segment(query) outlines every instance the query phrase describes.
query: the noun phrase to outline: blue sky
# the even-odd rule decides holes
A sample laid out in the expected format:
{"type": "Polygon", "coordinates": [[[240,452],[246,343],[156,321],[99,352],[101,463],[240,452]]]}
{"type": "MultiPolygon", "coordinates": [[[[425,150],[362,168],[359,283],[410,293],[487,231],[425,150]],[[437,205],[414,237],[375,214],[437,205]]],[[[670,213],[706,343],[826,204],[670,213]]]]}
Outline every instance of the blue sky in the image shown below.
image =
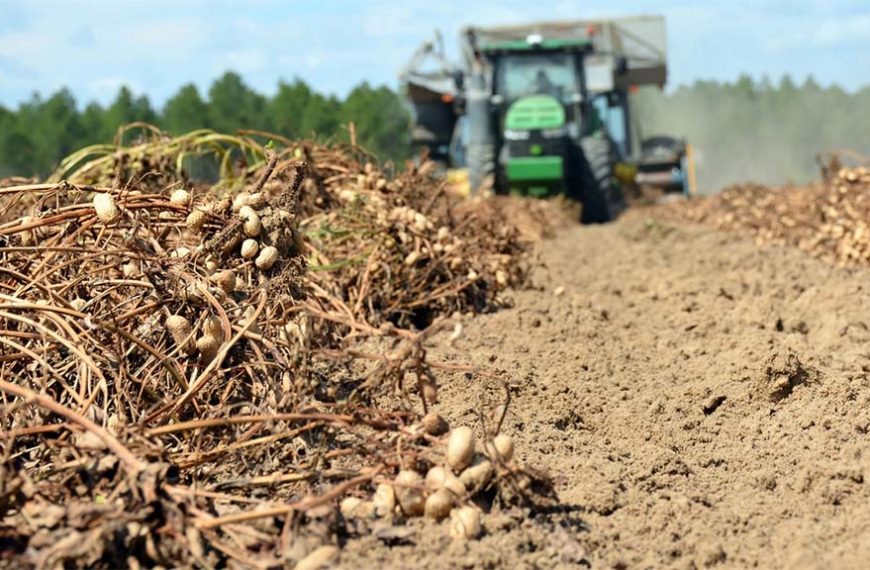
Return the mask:
{"type": "Polygon", "coordinates": [[[866,0],[743,1],[731,0],[686,1],[566,0],[533,3],[526,0],[420,0],[351,2],[347,0],[142,0],[0,0],[0,104],[13,107],[36,91],[47,93],[68,85],[81,104],[94,99],[105,104],[114,97],[121,83],[149,96],[158,107],[183,84],[192,81],[205,91],[212,80],[227,69],[238,71],[253,88],[272,93],[279,78],[301,77],[319,90],[341,95],[361,80],[396,86],[396,74],[419,43],[440,27],[450,48],[455,48],[457,30],[464,24],[518,23],[526,20],[601,17],[641,13],[664,14],[667,18],[672,86],[698,79],[734,80],[742,71],[758,78],[765,74],[775,79],[788,72],[799,81],[811,73],[822,84],[836,83],[852,91],[870,83],[870,3],[866,0]]]}

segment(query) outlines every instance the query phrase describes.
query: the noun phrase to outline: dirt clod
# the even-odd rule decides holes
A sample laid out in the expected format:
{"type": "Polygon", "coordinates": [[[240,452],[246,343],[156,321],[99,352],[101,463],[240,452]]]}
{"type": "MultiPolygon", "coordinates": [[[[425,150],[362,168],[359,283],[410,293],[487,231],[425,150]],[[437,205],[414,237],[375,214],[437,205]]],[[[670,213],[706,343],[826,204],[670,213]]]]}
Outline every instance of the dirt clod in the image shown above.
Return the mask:
{"type": "Polygon", "coordinates": [[[727,397],[724,395],[715,395],[710,397],[702,404],[702,410],[705,415],[709,415],[713,413],[726,401],[727,397]]]}
{"type": "Polygon", "coordinates": [[[770,401],[778,402],[790,396],[796,387],[808,381],[811,375],[794,352],[788,350],[776,352],[768,357],[758,383],[758,388],[770,401]]]}

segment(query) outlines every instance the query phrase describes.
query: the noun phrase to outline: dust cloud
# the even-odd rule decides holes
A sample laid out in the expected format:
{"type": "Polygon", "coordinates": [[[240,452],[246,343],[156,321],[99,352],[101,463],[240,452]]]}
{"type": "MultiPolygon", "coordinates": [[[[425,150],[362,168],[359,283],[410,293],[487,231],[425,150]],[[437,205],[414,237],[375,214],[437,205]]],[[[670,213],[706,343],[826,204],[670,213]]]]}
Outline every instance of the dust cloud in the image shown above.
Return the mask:
{"type": "Polygon", "coordinates": [[[634,116],[633,125],[636,135],[647,137],[658,134],[685,137],[695,150],[700,193],[713,193],[728,185],[748,181],[767,184],[805,183],[818,177],[817,157],[820,153],[843,151],[851,157],[870,154],[870,87],[851,94],[837,87],[821,87],[810,78],[798,87],[786,76],[776,87],[767,81],[755,82],[743,76],[735,83],[700,82],[665,93],[653,88],[644,88],[633,95],[634,116]]]}

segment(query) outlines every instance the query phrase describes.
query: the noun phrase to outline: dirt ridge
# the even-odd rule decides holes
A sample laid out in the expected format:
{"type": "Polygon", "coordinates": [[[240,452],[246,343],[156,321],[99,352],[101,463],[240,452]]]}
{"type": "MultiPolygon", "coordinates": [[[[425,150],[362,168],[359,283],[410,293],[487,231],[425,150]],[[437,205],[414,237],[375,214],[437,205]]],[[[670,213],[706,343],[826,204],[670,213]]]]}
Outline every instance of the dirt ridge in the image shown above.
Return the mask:
{"type": "MultiPolygon", "coordinates": [[[[545,267],[534,277],[539,289],[515,293],[514,308],[466,320],[462,337],[451,346],[441,342],[431,356],[493,369],[510,387],[514,402],[505,428],[516,440],[520,459],[555,475],[564,512],[530,516],[519,512],[491,513],[483,519],[487,533],[478,543],[453,544],[440,527],[419,522],[398,545],[373,537],[346,543],[341,566],[421,567],[430,568],[709,568],[821,568],[861,568],[870,556],[870,493],[864,482],[870,459],[865,452],[870,419],[870,354],[870,295],[867,269],[838,268],[791,248],[759,247],[743,236],[695,226],[633,219],[606,226],[577,228],[543,244],[545,267]]],[[[482,397],[496,393],[499,381],[458,375],[442,379],[440,410],[452,421],[472,422],[482,397]]]]}

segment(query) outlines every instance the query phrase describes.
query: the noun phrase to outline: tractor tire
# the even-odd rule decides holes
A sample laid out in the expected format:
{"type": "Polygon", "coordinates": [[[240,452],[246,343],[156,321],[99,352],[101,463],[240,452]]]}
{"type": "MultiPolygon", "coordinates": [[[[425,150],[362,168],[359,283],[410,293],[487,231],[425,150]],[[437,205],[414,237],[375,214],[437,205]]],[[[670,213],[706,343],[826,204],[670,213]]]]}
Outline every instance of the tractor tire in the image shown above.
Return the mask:
{"type": "Polygon", "coordinates": [[[582,202],[581,223],[586,224],[606,223],[615,219],[624,208],[625,204],[621,191],[616,183],[613,175],[614,157],[613,147],[607,138],[593,137],[582,138],[579,145],[580,155],[575,174],[569,181],[572,194],[582,202]]]}

